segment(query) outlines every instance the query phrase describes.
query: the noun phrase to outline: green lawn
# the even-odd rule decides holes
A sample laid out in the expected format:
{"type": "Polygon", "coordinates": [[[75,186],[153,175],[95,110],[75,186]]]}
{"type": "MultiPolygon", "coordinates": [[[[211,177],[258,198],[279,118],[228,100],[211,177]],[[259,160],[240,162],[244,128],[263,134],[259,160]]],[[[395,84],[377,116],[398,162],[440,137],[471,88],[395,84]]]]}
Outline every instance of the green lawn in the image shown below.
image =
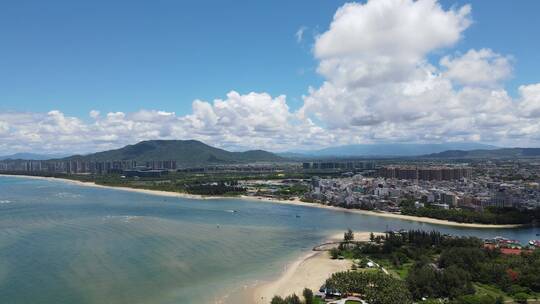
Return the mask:
{"type": "Polygon", "coordinates": [[[373,261],[377,263],[383,267],[392,275],[397,278],[404,279],[406,278],[410,269],[413,265],[413,262],[408,262],[398,267],[397,267],[391,263],[388,259],[373,259],[373,261]]]}
{"type": "Polygon", "coordinates": [[[505,300],[511,300],[511,297],[510,297],[505,293],[499,289],[494,286],[489,285],[480,283],[475,283],[474,286],[476,290],[476,293],[480,295],[489,295],[495,298],[502,296],[505,300]]]}
{"type": "Polygon", "coordinates": [[[327,303],[323,300],[319,298],[315,297],[314,300],[313,304],[314,303],[315,304],[323,304],[327,303]]]}
{"type": "MultiPolygon", "coordinates": [[[[514,303],[512,297],[507,294],[494,286],[489,285],[487,284],[475,283],[474,286],[476,290],[476,293],[480,295],[490,295],[495,298],[502,296],[504,299],[506,303],[514,303]]],[[[540,294],[529,294],[530,298],[528,301],[529,304],[533,304],[540,303],[540,301],[536,301],[534,297],[538,297],[539,300],[540,298],[540,294]]]]}
{"type": "Polygon", "coordinates": [[[409,272],[409,271],[413,265],[413,263],[411,262],[409,262],[402,265],[399,268],[395,267],[387,270],[389,271],[391,270],[396,272],[399,276],[401,279],[405,279],[407,276],[409,272]]]}

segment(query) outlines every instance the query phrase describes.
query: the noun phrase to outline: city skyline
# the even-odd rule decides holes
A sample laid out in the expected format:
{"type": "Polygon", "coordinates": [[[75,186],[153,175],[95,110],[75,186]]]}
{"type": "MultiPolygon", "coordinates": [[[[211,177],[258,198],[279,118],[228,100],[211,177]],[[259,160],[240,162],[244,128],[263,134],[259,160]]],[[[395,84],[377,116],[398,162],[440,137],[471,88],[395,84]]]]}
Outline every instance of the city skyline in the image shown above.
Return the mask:
{"type": "Polygon", "coordinates": [[[49,4],[9,4],[0,18],[8,25],[0,33],[5,39],[0,77],[0,155],[21,152],[62,153],[83,153],[111,149],[149,139],[197,139],[213,145],[234,150],[258,148],[274,151],[321,148],[333,145],[391,142],[431,143],[450,142],[477,142],[506,146],[539,147],[540,136],[540,80],[534,72],[539,68],[538,42],[533,40],[535,26],[527,23],[538,4],[528,0],[510,12],[511,4],[474,1],[394,0],[372,0],[367,2],[345,3],[301,2],[276,6],[259,3],[213,4],[221,7],[209,13],[202,5],[191,3],[174,4],[165,2],[149,9],[142,3],[106,5],[102,3],[80,5],[57,2],[49,4]]]}

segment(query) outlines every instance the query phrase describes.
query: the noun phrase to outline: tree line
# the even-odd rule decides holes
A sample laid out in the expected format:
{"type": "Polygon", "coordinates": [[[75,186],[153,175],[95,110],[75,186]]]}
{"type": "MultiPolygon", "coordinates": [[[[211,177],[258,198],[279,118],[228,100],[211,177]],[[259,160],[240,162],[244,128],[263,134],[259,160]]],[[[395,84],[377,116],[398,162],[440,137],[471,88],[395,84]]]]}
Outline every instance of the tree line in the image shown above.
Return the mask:
{"type": "Polygon", "coordinates": [[[401,214],[422,217],[427,217],[464,223],[498,224],[528,224],[536,220],[540,219],[540,208],[533,211],[522,211],[515,208],[487,208],[482,212],[460,209],[445,209],[427,206],[426,207],[416,208],[413,206],[402,205],[401,210],[401,214]]]}
{"type": "MultiPolygon", "coordinates": [[[[446,299],[446,303],[459,304],[485,303],[487,304],[502,303],[502,298],[488,295],[478,295],[474,286],[479,283],[484,284],[511,296],[517,301],[536,296],[540,291],[540,250],[511,256],[502,254],[499,249],[491,249],[483,248],[483,241],[473,237],[458,237],[442,234],[436,231],[427,232],[418,230],[399,233],[389,232],[382,236],[371,235],[371,242],[364,244],[357,243],[352,246],[340,246],[338,254],[358,259],[368,256],[388,263],[397,269],[407,269],[400,284],[383,279],[385,274],[373,275],[361,274],[362,272],[350,272],[338,274],[328,282],[338,290],[346,293],[355,292],[366,294],[366,286],[380,286],[372,280],[381,280],[381,286],[391,284],[395,290],[400,291],[400,298],[416,301],[424,299],[446,299]]],[[[393,302],[389,297],[387,304],[407,302],[393,302]]],[[[370,303],[380,303],[375,301],[370,303]]]]}

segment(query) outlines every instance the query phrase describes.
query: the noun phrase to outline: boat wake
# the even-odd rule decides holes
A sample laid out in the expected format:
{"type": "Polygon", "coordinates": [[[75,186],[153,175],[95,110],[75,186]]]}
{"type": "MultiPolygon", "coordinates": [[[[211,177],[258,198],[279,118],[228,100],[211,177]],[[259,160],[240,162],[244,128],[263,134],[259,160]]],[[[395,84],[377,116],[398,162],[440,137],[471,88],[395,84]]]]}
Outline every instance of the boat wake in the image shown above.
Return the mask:
{"type": "Polygon", "coordinates": [[[139,218],[139,216],[125,215],[106,215],[108,216],[104,216],[103,219],[105,221],[111,221],[118,220],[125,223],[129,223],[139,218]]]}
{"type": "Polygon", "coordinates": [[[81,194],[77,194],[68,192],[60,192],[54,195],[57,197],[62,198],[79,198],[83,196],[81,194]]]}

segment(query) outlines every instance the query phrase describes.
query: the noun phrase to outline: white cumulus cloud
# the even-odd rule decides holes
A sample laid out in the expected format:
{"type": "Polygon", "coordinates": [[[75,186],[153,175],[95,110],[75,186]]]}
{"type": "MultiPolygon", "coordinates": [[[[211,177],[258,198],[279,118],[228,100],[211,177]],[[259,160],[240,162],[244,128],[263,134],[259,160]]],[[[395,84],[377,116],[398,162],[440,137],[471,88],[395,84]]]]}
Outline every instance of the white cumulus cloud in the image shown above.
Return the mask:
{"type": "Polygon", "coordinates": [[[451,46],[460,39],[462,33],[470,24],[470,5],[446,11],[434,0],[371,0],[364,4],[356,3],[349,3],[338,9],[328,31],[319,36],[314,47],[315,56],[320,60],[319,71],[324,76],[345,84],[368,85],[382,81],[398,81],[409,78],[414,72],[415,67],[423,60],[425,55],[434,50],[451,46]]]}
{"type": "Polygon", "coordinates": [[[483,49],[479,50],[469,50],[464,56],[457,57],[446,56],[441,59],[440,65],[447,69],[444,73],[446,77],[460,84],[465,85],[495,86],[499,85],[510,77],[512,73],[512,67],[510,58],[493,52],[491,49],[483,49]]]}
{"type": "Polygon", "coordinates": [[[530,85],[524,85],[519,87],[519,91],[522,98],[520,104],[520,110],[523,115],[527,117],[534,118],[540,118],[540,83],[536,84],[530,85]]]}
{"type": "Polygon", "coordinates": [[[467,5],[446,10],[435,0],[371,0],[364,4],[350,3],[338,9],[328,30],[317,38],[314,50],[319,63],[318,71],[326,80],[320,88],[311,88],[299,113],[301,117],[310,118],[327,128],[329,132],[345,132],[356,135],[357,142],[388,141],[479,141],[504,143],[516,138],[513,134],[523,134],[522,130],[538,123],[525,118],[523,112],[532,117],[536,114],[535,90],[531,87],[523,87],[521,91],[523,98],[514,101],[503,88],[504,83],[512,74],[511,57],[498,54],[490,49],[470,50],[461,56],[442,56],[438,65],[430,63],[428,57],[452,47],[463,37],[463,33],[471,24],[471,7],[467,5]]]}
{"type": "Polygon", "coordinates": [[[251,93],[243,95],[235,91],[230,91],[224,99],[216,99],[211,102],[196,100],[192,103],[193,110],[192,114],[180,116],[172,112],[152,110],[142,110],[132,113],[110,112],[100,116],[95,110],[91,113],[89,122],[65,114],[56,110],[45,113],[0,113],[0,149],[11,152],[24,151],[61,152],[66,151],[79,153],[114,148],[144,140],[155,139],[198,139],[214,145],[235,150],[252,148],[283,149],[298,145],[309,145],[320,141],[320,136],[324,135],[323,130],[309,121],[299,120],[289,109],[284,95],[273,97],[266,93],[251,93]]]}

